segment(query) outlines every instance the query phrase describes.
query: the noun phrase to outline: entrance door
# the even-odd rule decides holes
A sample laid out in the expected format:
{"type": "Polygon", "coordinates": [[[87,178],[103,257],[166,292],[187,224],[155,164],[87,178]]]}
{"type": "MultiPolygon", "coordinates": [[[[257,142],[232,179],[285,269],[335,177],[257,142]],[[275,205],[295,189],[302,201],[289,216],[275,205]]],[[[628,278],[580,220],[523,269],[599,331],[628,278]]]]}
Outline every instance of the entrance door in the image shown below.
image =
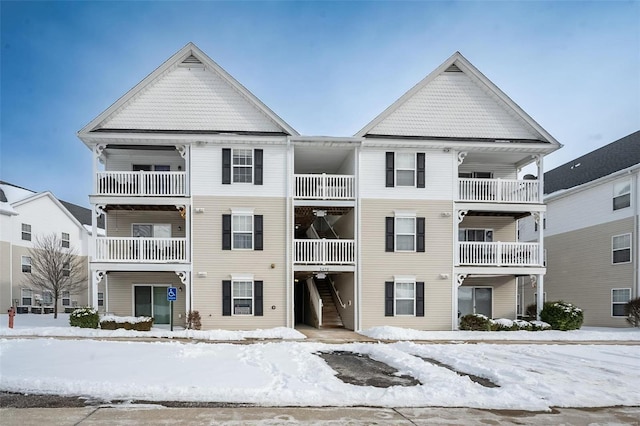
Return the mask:
{"type": "Polygon", "coordinates": [[[154,324],[169,324],[170,320],[170,304],[167,300],[167,286],[134,286],[134,316],[146,316],[154,318],[154,324]]]}
{"type": "Polygon", "coordinates": [[[459,317],[471,314],[481,314],[491,318],[492,316],[492,288],[482,287],[474,287],[462,286],[458,288],[458,305],[459,317]]]}

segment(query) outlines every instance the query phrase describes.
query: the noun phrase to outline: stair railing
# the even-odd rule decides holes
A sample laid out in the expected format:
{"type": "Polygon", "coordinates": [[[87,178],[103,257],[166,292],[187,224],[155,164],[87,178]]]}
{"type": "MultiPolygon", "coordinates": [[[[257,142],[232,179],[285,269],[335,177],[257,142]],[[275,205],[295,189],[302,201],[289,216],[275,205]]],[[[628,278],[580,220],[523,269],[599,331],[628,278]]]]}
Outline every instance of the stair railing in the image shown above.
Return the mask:
{"type": "Polygon", "coordinates": [[[316,286],[313,277],[311,277],[306,280],[310,296],[312,307],[315,312],[318,319],[318,327],[322,326],[322,311],[323,303],[316,286]]]}
{"type": "Polygon", "coordinates": [[[338,291],[335,286],[334,281],[329,277],[331,276],[327,276],[326,278],[329,282],[334,293],[341,307],[344,309],[346,308],[346,304],[342,301],[338,291]]]}

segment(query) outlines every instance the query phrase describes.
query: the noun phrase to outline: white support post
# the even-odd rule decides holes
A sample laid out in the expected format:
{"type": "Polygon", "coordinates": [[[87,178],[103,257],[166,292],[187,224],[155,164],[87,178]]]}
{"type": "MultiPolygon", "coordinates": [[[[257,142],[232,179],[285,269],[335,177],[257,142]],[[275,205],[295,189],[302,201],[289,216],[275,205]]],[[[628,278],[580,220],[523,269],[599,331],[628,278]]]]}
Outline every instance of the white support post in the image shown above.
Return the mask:
{"type": "Polygon", "coordinates": [[[91,276],[92,282],[92,286],[91,290],[92,296],[91,305],[94,309],[98,310],[98,285],[102,280],[105,277],[106,271],[98,270],[92,270],[91,276]]]}
{"type": "Polygon", "coordinates": [[[537,291],[537,298],[536,302],[537,306],[537,311],[536,316],[537,320],[540,320],[540,314],[543,308],[544,302],[544,274],[539,274],[537,277],[536,289],[537,291]]]}
{"type": "Polygon", "coordinates": [[[538,174],[538,203],[542,204],[544,195],[544,173],[543,155],[538,155],[536,158],[536,162],[538,174]]]}
{"type": "Polygon", "coordinates": [[[192,210],[191,205],[184,205],[185,219],[185,235],[186,239],[185,256],[187,261],[190,262],[192,261],[191,256],[192,239],[191,224],[191,214],[192,210]]]}
{"type": "Polygon", "coordinates": [[[545,213],[540,212],[538,216],[538,247],[539,251],[538,256],[538,263],[542,266],[544,266],[544,235],[545,213]]]}

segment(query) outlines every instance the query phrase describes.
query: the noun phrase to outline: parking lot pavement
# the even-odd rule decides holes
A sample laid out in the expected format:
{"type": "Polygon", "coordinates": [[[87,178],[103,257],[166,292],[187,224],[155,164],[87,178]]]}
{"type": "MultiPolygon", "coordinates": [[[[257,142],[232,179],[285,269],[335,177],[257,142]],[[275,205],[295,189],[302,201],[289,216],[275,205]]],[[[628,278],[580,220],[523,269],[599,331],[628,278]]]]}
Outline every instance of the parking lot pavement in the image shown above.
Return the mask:
{"type": "Polygon", "coordinates": [[[232,407],[210,408],[167,408],[157,405],[122,405],[116,406],[61,408],[0,408],[0,425],[6,426],[53,425],[109,425],[113,424],[220,425],[309,425],[317,424],[330,425],[526,425],[602,425],[606,424],[627,425],[640,425],[640,407],[615,407],[588,409],[556,409],[551,412],[502,411],[465,408],[397,408],[335,407],[314,408],[304,407],[232,407]]]}

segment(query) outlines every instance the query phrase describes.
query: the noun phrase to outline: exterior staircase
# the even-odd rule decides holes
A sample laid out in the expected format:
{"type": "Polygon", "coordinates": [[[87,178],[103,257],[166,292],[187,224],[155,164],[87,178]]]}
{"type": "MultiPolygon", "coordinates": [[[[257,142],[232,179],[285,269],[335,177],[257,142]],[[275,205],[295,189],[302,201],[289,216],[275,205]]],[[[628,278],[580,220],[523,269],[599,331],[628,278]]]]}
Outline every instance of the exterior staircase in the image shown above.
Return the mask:
{"type": "Polygon", "coordinates": [[[344,325],[338,311],[332,295],[331,285],[327,279],[321,279],[315,278],[314,281],[323,304],[322,311],[322,328],[344,328],[344,325]]]}

